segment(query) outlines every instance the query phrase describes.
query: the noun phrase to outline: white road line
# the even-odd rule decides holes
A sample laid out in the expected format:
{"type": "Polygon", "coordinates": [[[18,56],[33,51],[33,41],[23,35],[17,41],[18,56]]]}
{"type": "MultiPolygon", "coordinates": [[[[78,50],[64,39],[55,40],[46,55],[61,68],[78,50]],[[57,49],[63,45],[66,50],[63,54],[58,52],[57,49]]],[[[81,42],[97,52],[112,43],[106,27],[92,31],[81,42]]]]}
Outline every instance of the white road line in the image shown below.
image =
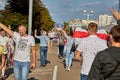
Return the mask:
{"type": "Polygon", "coordinates": [[[57,68],[58,68],[56,64],[54,67],[53,76],[53,80],[56,80],[57,78],[57,68]]]}

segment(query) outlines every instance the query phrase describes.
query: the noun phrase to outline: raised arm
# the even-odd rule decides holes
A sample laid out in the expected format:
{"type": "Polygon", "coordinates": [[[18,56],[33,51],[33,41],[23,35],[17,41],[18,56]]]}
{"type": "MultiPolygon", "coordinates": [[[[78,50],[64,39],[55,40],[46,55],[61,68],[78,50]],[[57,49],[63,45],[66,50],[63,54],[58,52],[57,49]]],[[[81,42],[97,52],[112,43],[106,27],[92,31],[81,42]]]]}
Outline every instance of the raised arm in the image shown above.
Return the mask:
{"type": "Polygon", "coordinates": [[[61,30],[64,34],[65,38],[70,39],[72,39],[67,35],[66,31],[64,31],[63,29],[61,30]]]}
{"type": "Polygon", "coordinates": [[[110,10],[110,11],[115,19],[118,20],[120,19],[120,14],[118,12],[118,10],[117,12],[114,8],[114,11],[111,7],[110,10]]]}
{"type": "Polygon", "coordinates": [[[5,25],[1,23],[0,22],[0,27],[4,30],[11,36],[13,36],[14,32],[11,30],[5,25]]]}
{"type": "Polygon", "coordinates": [[[37,38],[37,29],[35,29],[34,34],[35,38],[37,38]]]}

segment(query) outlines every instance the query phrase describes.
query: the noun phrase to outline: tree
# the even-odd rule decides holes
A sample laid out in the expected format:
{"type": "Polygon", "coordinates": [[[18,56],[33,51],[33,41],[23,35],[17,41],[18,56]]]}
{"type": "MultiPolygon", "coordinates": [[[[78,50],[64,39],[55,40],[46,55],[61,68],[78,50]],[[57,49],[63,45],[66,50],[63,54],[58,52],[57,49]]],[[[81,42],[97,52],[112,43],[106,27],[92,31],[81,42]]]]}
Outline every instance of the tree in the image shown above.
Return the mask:
{"type": "Polygon", "coordinates": [[[54,26],[54,22],[49,14],[49,12],[47,8],[45,8],[45,6],[42,2],[38,0],[34,0],[34,1],[33,7],[34,6],[33,10],[34,8],[33,12],[34,16],[33,14],[33,20],[34,22],[33,23],[35,27],[33,28],[38,28],[38,29],[42,27],[43,28],[46,30],[49,30],[53,28],[54,26]],[[37,21],[38,21],[38,22],[37,23],[37,21]]]}
{"type": "Polygon", "coordinates": [[[68,23],[66,22],[64,22],[64,30],[66,30],[68,26],[68,23]]]}
{"type": "MultiPolygon", "coordinates": [[[[7,0],[7,3],[5,7],[5,10],[2,10],[0,13],[0,20],[6,24],[7,25],[11,25],[14,30],[16,29],[16,25],[17,26],[20,24],[27,24],[28,26],[28,16],[29,4],[29,0],[7,0]]],[[[41,27],[46,30],[49,30],[53,28],[54,26],[54,22],[51,17],[48,10],[45,6],[41,1],[42,0],[33,0],[33,18],[32,22],[33,20],[32,25],[33,23],[32,28],[33,32],[35,28],[36,30],[36,28],[39,29],[41,27]]]]}

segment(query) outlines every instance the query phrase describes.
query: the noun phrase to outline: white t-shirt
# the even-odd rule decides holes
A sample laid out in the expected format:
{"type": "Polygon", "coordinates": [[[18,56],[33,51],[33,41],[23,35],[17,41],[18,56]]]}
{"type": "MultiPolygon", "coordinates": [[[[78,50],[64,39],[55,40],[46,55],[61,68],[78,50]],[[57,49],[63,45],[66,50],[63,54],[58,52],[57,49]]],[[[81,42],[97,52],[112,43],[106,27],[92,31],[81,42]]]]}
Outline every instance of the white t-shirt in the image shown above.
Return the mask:
{"type": "Polygon", "coordinates": [[[15,53],[14,56],[14,60],[20,61],[21,62],[25,62],[30,61],[30,56],[31,46],[35,46],[35,41],[33,37],[33,36],[28,35],[27,37],[22,37],[18,34],[20,33],[14,32],[13,38],[14,38],[16,45],[15,53]]]}
{"type": "Polygon", "coordinates": [[[8,52],[9,39],[7,36],[2,37],[0,34],[0,45],[4,46],[4,54],[7,54],[8,52]]]}
{"type": "Polygon", "coordinates": [[[54,38],[55,33],[54,32],[50,32],[49,34],[48,32],[48,36],[51,38],[54,38]]]}
{"type": "Polygon", "coordinates": [[[81,52],[82,52],[83,64],[82,62],[81,70],[81,74],[89,75],[88,74],[89,72],[92,64],[95,57],[98,52],[104,50],[106,47],[107,49],[107,42],[106,41],[101,39],[94,35],[91,35],[86,38],[81,39],[80,44],[78,46],[77,50],[81,52]]]}

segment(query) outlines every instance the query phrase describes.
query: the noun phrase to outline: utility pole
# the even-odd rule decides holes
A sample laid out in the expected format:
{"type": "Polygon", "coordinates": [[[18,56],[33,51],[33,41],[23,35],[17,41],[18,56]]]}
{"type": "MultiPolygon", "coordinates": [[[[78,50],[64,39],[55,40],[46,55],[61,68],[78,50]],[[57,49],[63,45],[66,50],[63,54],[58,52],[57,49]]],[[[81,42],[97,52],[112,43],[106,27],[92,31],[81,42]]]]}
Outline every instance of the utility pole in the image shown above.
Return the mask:
{"type": "Polygon", "coordinates": [[[119,0],[118,11],[120,14],[120,0],[119,0]]]}
{"type": "Polygon", "coordinates": [[[28,30],[28,34],[31,35],[32,27],[32,16],[33,4],[33,0],[29,0],[29,23],[28,30]]]}

